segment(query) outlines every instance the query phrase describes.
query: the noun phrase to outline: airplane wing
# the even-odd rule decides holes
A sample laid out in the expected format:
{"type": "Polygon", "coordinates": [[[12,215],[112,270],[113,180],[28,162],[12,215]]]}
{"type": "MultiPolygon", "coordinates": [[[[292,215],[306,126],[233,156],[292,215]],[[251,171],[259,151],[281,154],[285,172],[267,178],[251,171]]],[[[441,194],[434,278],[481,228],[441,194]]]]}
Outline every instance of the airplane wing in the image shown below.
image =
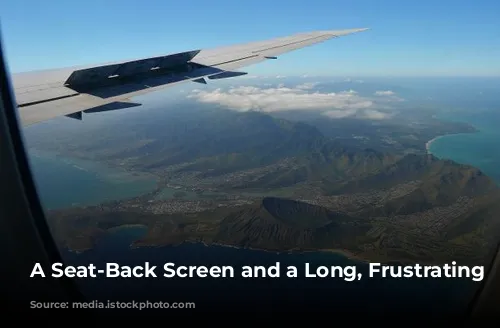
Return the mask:
{"type": "Polygon", "coordinates": [[[263,61],[277,59],[278,55],[338,37],[367,30],[367,28],[330,31],[316,31],[263,41],[210,49],[199,50],[116,63],[14,74],[12,79],[20,118],[23,126],[32,124],[60,116],[66,116],[81,120],[83,114],[137,106],[141,104],[131,102],[130,98],[164,88],[182,82],[191,81],[207,84],[206,79],[213,80],[233,77],[247,74],[236,70],[263,61]]]}

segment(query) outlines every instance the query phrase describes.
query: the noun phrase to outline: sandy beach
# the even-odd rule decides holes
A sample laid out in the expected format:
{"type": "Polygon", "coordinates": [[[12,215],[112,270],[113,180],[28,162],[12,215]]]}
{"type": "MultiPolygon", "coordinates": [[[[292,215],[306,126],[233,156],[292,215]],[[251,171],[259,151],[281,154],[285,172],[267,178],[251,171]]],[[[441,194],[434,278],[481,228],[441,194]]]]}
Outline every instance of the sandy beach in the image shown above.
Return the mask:
{"type": "Polygon", "coordinates": [[[430,149],[430,147],[432,143],[440,138],[444,137],[442,136],[438,136],[430,140],[426,143],[426,150],[428,154],[431,154],[430,149]]]}

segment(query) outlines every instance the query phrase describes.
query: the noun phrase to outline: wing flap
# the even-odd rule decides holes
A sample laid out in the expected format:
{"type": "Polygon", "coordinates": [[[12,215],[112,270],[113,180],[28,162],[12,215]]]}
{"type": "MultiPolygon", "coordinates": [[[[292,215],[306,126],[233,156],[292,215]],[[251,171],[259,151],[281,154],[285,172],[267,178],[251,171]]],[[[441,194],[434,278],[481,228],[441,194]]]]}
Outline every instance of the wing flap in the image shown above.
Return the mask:
{"type": "Polygon", "coordinates": [[[201,51],[197,50],[165,56],[155,57],[115,64],[93,67],[74,71],[65,82],[66,86],[78,92],[87,92],[105,87],[120,85],[168,75],[178,74],[183,72],[187,73],[191,71],[191,67],[188,62],[197,55],[201,51]]]}
{"type": "Polygon", "coordinates": [[[212,79],[222,79],[241,76],[248,74],[247,72],[228,71],[223,71],[222,73],[218,73],[213,75],[211,75],[207,78],[212,79]]]}

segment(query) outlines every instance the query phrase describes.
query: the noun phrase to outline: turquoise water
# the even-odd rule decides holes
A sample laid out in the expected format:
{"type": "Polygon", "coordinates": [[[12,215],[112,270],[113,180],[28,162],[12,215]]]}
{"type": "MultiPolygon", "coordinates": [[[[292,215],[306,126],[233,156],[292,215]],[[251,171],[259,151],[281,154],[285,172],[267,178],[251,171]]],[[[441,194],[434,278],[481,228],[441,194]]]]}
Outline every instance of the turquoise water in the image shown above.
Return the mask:
{"type": "Polygon", "coordinates": [[[500,140],[500,109],[478,112],[470,112],[451,115],[451,114],[441,116],[440,119],[466,122],[473,125],[480,132],[469,134],[459,134],[440,137],[430,145],[430,152],[440,158],[444,158],[453,160],[459,163],[472,165],[480,169],[487,175],[494,179],[500,186],[500,148],[499,144],[500,140]]]}
{"type": "Polygon", "coordinates": [[[138,175],[90,161],[71,158],[64,158],[51,153],[30,149],[29,156],[34,177],[43,206],[47,209],[52,209],[76,206],[92,205],[107,201],[134,197],[149,192],[156,187],[157,179],[149,175],[138,175]]]}

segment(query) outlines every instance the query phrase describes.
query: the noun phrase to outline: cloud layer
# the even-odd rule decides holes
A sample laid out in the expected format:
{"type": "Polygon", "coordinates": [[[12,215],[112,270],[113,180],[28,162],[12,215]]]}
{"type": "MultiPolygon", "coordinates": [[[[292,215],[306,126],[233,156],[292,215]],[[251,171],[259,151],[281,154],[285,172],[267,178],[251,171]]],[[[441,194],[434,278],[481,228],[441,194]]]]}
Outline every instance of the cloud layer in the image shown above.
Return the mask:
{"type": "Polygon", "coordinates": [[[269,112],[299,110],[316,110],[331,118],[337,118],[356,117],[370,119],[384,119],[390,117],[390,113],[379,110],[384,107],[379,104],[381,96],[394,96],[394,92],[390,91],[375,92],[376,98],[363,97],[353,90],[323,93],[313,89],[318,84],[309,82],[297,85],[293,87],[286,87],[283,83],[273,87],[240,86],[231,88],[227,90],[220,89],[210,90],[194,90],[188,97],[202,102],[222,105],[230,109],[241,111],[256,111],[269,112]]]}
{"type": "Polygon", "coordinates": [[[390,90],[385,90],[387,91],[377,91],[376,90],[375,95],[380,96],[392,96],[396,94],[394,92],[390,90]]]}

